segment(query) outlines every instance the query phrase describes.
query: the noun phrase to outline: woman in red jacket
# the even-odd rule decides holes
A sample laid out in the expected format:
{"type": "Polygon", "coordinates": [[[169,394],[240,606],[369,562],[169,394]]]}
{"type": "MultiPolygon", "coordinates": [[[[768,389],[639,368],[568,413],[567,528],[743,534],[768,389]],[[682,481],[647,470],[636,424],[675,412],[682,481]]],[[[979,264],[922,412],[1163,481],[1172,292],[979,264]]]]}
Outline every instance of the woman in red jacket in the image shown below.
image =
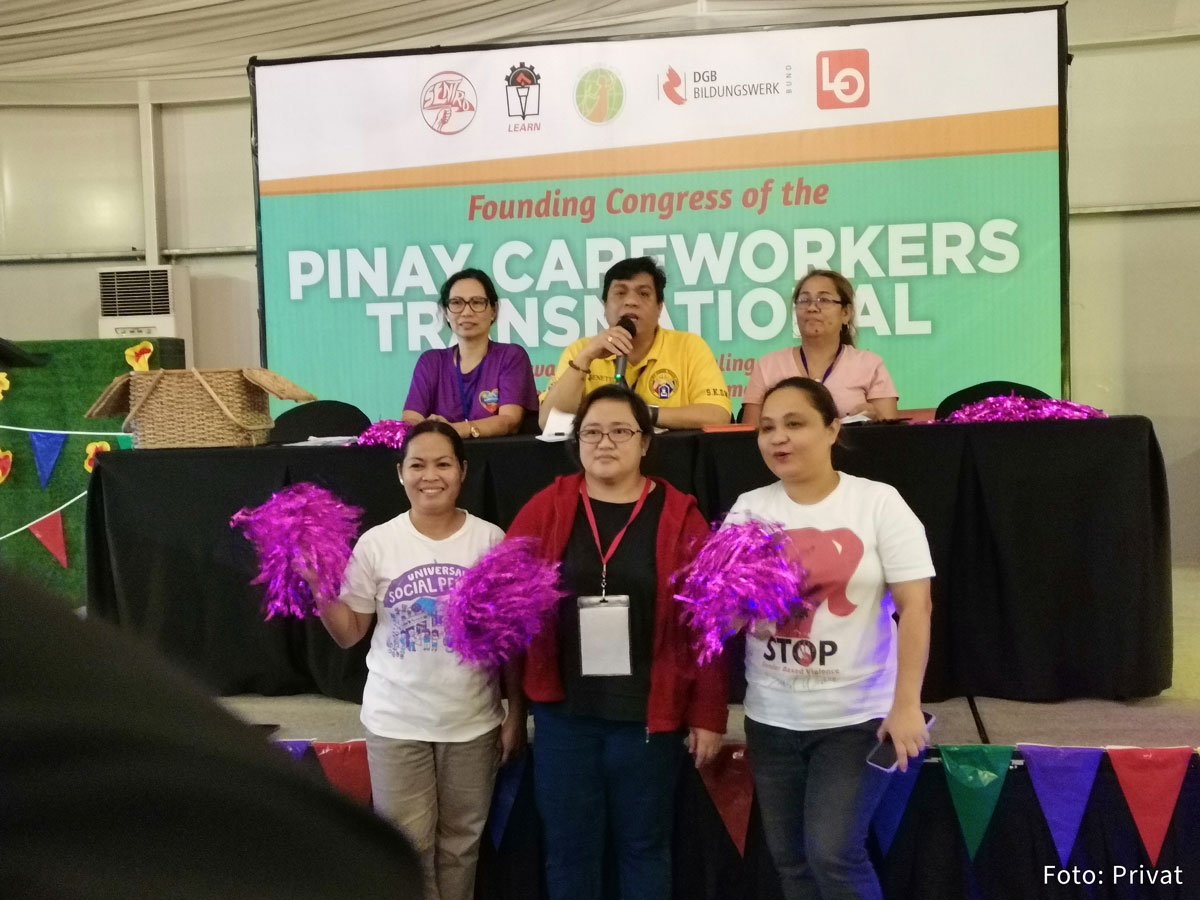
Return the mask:
{"type": "Polygon", "coordinates": [[[606,833],[613,835],[622,897],[628,900],[670,897],[672,803],[683,734],[698,767],[718,753],[727,717],[728,677],[723,660],[698,668],[691,646],[693,635],[681,621],[670,579],[708,534],[708,525],[692,499],[661,479],[645,477],[640,470],[654,430],[646,403],[621,385],[598,388],[583,399],[573,433],[583,472],[559,479],[526,503],[507,536],[539,536],[546,557],[562,561],[562,583],[569,592],[556,616],[529,646],[523,688],[533,704],[536,738],[534,757],[535,794],[544,829],[549,900],[599,900],[606,833]]]}

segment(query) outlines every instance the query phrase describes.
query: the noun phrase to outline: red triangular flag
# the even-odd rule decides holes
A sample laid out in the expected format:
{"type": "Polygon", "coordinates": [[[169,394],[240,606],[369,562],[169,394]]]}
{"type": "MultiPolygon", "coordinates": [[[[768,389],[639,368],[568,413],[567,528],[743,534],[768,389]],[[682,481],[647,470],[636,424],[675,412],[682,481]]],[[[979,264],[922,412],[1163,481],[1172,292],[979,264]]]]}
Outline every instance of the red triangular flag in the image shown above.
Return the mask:
{"type": "Polygon", "coordinates": [[[351,798],[368,807],[371,806],[372,796],[365,741],[360,740],[343,743],[323,742],[313,742],[312,745],[329,783],[351,798]]]}
{"type": "Polygon", "coordinates": [[[1175,808],[1189,761],[1194,751],[1190,747],[1153,749],[1137,748],[1108,749],[1108,754],[1150,860],[1151,866],[1156,866],[1163,842],[1175,808]]]}
{"type": "Polygon", "coordinates": [[[29,530],[58,561],[63,568],[69,568],[69,561],[67,553],[63,528],[61,511],[57,511],[29,525],[29,530]]]}
{"type": "Polygon", "coordinates": [[[744,745],[729,745],[722,747],[717,757],[709,764],[699,770],[707,790],[740,854],[744,855],[745,844],[753,795],[753,786],[751,772],[744,745]]]}

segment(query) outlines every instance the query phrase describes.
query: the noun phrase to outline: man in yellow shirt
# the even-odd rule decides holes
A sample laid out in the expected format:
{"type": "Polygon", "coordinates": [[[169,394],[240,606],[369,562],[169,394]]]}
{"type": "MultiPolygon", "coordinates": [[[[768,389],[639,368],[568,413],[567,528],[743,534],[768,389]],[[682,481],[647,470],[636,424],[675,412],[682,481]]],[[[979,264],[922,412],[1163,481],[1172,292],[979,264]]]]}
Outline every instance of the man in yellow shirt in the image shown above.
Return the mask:
{"type": "Polygon", "coordinates": [[[544,428],[551,408],[574,413],[585,394],[602,385],[617,382],[617,359],[626,357],[625,383],[649,404],[657,425],[670,429],[691,429],[729,423],[732,410],[728,389],[712,351],[700,335],[659,328],[666,278],[662,269],[648,256],[616,262],[606,273],[604,283],[605,318],[611,327],[591,338],[582,338],[564,350],[549,388],[542,396],[538,425],[544,428]],[[632,320],[636,328],[636,336],[616,323],[624,317],[632,320]]]}

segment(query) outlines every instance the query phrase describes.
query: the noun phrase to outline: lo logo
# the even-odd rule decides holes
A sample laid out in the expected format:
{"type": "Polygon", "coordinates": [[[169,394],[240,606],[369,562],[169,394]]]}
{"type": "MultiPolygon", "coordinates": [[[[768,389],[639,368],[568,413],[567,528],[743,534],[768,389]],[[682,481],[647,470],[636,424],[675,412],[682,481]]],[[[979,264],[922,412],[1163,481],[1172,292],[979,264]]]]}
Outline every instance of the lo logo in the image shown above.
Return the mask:
{"type": "Polygon", "coordinates": [[[817,58],[817,104],[819,109],[832,109],[866,107],[869,102],[869,52],[865,49],[819,52],[817,58]]]}

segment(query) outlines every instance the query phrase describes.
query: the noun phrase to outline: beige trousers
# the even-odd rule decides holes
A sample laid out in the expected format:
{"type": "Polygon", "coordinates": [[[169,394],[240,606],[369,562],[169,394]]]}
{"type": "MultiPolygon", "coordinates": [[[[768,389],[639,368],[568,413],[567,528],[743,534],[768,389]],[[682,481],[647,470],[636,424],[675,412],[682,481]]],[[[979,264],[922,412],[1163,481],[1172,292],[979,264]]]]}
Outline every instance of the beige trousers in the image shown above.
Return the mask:
{"type": "Polygon", "coordinates": [[[366,745],[375,812],[394,823],[413,842],[422,860],[428,900],[472,900],[481,836],[487,820],[499,758],[499,727],[471,741],[450,743],[390,739],[368,733],[366,745]]]}

